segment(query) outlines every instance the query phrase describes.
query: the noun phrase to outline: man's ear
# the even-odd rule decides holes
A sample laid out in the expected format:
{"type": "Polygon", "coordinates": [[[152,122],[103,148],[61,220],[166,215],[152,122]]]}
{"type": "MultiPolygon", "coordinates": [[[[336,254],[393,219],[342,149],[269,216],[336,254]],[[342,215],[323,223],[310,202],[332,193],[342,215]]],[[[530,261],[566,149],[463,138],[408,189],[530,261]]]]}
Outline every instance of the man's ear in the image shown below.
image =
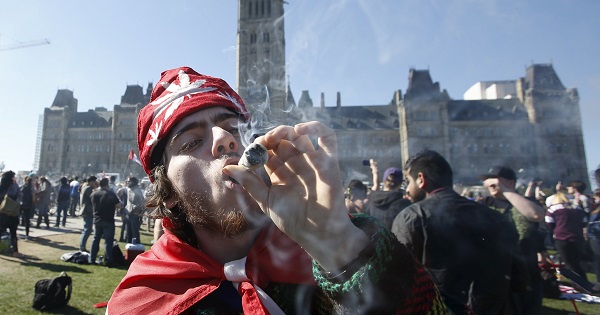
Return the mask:
{"type": "Polygon", "coordinates": [[[417,175],[416,182],[419,188],[423,190],[424,190],[426,183],[426,178],[422,172],[419,172],[417,175]]]}

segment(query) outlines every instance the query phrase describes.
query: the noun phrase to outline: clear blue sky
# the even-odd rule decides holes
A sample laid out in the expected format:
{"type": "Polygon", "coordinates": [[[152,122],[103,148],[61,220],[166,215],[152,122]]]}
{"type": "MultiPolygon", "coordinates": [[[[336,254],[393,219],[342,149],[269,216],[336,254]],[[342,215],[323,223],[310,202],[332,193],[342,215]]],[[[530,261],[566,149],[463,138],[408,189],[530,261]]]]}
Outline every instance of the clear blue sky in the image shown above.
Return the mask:
{"type": "MultiPolygon", "coordinates": [[[[380,0],[345,1],[289,0],[285,7],[286,51],[287,71],[296,100],[303,90],[308,90],[316,103],[324,91],[326,106],[334,106],[336,92],[341,92],[343,105],[380,105],[389,103],[395,90],[406,91],[409,68],[429,69],[433,79],[455,99],[461,99],[464,92],[477,81],[496,80],[513,80],[525,75],[525,68],[532,63],[552,63],[564,86],[578,89],[589,172],[600,165],[600,127],[597,121],[600,116],[600,40],[599,1],[443,0],[384,1],[380,0]]],[[[119,103],[127,84],[156,83],[162,70],[187,64],[202,73],[224,78],[235,87],[236,56],[237,1],[182,0],[178,1],[116,1],[24,0],[3,2],[0,12],[0,47],[48,37],[52,44],[0,52],[0,112],[4,132],[0,138],[0,160],[6,163],[5,169],[31,170],[34,160],[38,117],[52,102],[58,89],[72,89],[82,111],[99,106],[110,108],[119,103]]]]}

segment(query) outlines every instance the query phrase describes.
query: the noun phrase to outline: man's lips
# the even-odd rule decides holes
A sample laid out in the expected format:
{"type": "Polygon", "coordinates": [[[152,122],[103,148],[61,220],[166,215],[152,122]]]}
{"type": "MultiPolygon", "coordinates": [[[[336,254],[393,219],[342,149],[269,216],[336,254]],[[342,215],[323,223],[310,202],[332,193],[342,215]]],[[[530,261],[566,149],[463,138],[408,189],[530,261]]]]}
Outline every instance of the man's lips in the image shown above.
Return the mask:
{"type": "MultiPolygon", "coordinates": [[[[233,190],[243,190],[239,182],[230,176],[226,175],[222,175],[224,176],[223,178],[225,182],[227,187],[233,190]]],[[[224,166],[231,165],[238,165],[238,163],[240,159],[239,157],[230,157],[225,160],[224,166]]]]}

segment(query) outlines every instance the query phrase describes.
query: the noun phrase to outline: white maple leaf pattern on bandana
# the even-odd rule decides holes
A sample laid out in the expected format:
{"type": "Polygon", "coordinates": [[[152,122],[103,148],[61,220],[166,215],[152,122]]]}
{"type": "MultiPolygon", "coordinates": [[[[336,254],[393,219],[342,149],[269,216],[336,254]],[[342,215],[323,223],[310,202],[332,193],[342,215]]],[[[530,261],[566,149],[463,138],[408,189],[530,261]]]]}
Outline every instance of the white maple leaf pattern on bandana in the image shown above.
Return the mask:
{"type": "Polygon", "coordinates": [[[226,92],[219,91],[218,94],[220,96],[227,99],[228,100],[234,104],[238,110],[242,115],[246,115],[247,113],[243,106],[239,103],[237,99],[226,92]]]}
{"type": "Polygon", "coordinates": [[[218,88],[212,87],[202,87],[207,81],[202,79],[191,82],[188,74],[187,74],[181,69],[178,74],[179,84],[164,82],[159,83],[169,92],[149,104],[158,106],[154,109],[153,120],[166,110],[163,120],[155,123],[155,130],[148,130],[151,137],[146,144],[148,146],[153,146],[157,144],[159,134],[164,122],[166,122],[174,112],[185,99],[185,97],[191,98],[192,94],[204,93],[216,90],[218,88]]]}

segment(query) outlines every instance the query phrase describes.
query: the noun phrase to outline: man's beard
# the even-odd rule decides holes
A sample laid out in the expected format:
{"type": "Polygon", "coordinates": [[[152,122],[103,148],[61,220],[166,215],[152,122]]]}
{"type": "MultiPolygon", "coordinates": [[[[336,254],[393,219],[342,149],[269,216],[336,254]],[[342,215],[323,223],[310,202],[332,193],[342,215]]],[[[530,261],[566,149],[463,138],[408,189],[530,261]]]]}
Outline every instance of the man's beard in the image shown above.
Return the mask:
{"type": "MultiPolygon", "coordinates": [[[[214,233],[224,238],[235,238],[250,230],[256,228],[257,224],[248,220],[242,210],[236,206],[229,209],[222,208],[208,200],[210,198],[198,192],[190,192],[186,198],[182,198],[181,193],[179,200],[180,206],[186,215],[186,221],[191,224],[194,228],[199,228],[209,232],[214,233]]],[[[258,210],[263,217],[262,210],[258,210]]]]}
{"type": "Polygon", "coordinates": [[[418,189],[414,195],[411,194],[410,197],[411,202],[414,203],[421,201],[425,199],[426,199],[426,191],[421,189],[418,189]]]}

